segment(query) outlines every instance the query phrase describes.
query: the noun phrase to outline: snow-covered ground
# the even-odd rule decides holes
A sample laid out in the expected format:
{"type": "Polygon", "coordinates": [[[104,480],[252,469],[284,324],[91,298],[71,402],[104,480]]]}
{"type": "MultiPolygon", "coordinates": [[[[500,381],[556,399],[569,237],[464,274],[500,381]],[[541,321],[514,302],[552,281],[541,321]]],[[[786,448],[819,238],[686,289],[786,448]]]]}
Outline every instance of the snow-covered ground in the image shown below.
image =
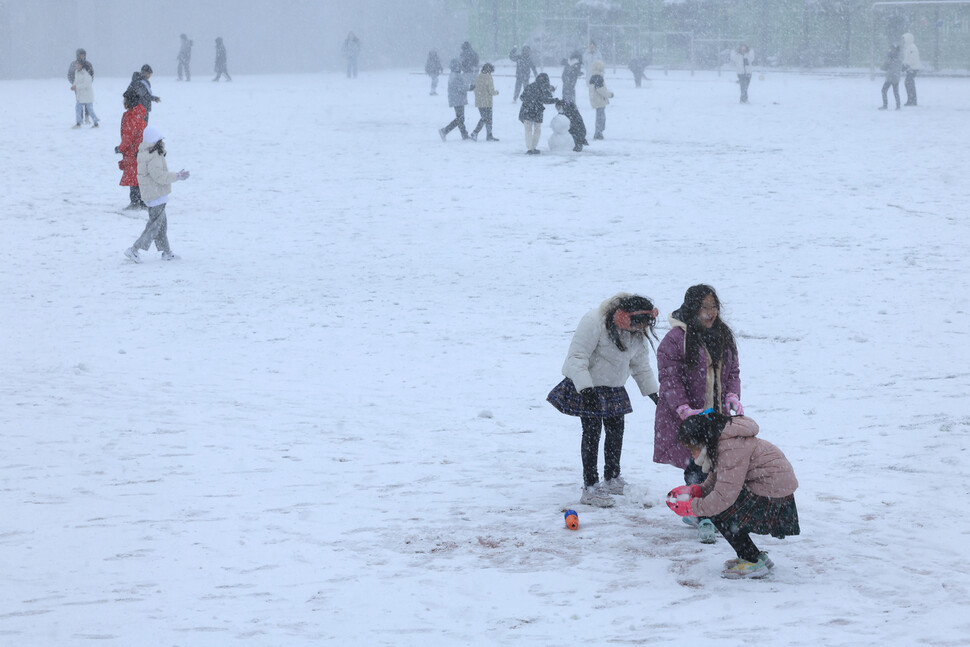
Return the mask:
{"type": "MultiPolygon", "coordinates": [[[[0,134],[2,269],[0,420],[0,551],[5,579],[0,595],[0,645],[533,645],[574,644],[861,645],[965,645],[970,627],[968,486],[970,253],[968,128],[970,81],[919,78],[920,107],[878,112],[880,79],[771,73],[751,83],[751,105],[739,105],[732,74],[655,73],[641,90],[623,70],[606,80],[617,96],[607,111],[607,138],[580,154],[527,156],[509,76],[497,76],[495,143],[440,142],[436,131],[453,117],[444,95],[429,97],[427,77],[402,71],[360,75],[234,76],[232,84],[153,78],[159,102],[150,119],[167,137],[170,169],[190,169],[191,179],[176,184],[168,210],[170,240],[181,261],[131,264],[121,254],[143,228],[144,213],[128,214],[115,153],[125,79],[96,78],[96,106],[103,128],[72,130],[74,102],[65,80],[0,82],[6,119],[0,134]],[[728,544],[704,545],[661,503],[680,471],[652,463],[653,404],[637,395],[628,420],[622,466],[631,491],[613,510],[580,507],[579,423],[545,404],[577,321],[587,310],[621,289],[649,295],[666,316],[697,281],[715,285],[739,340],[745,409],[796,467],[802,535],[783,540],[755,537],[778,565],[766,581],[721,580],[728,544]],[[579,510],[580,530],[564,529],[564,507],[579,510]]],[[[579,103],[591,131],[594,117],[581,90],[579,103]]]]}

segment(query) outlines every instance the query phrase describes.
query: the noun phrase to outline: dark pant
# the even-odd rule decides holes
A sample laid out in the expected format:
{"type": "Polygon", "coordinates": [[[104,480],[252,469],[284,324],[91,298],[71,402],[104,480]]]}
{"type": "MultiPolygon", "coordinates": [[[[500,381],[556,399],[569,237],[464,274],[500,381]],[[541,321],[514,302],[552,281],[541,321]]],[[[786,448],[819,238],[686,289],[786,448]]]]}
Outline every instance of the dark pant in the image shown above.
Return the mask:
{"type": "Polygon", "coordinates": [[[592,486],[599,481],[597,468],[599,443],[601,428],[605,428],[604,457],[604,480],[610,480],[616,478],[620,475],[620,462],[624,429],[624,418],[621,416],[606,418],[581,417],[582,427],[583,432],[582,436],[581,453],[585,486],[592,486]]]}
{"type": "Polygon", "coordinates": [[[231,81],[231,78],[227,70],[226,66],[216,67],[216,77],[212,80],[219,81],[224,73],[227,81],[231,81]]]}
{"type": "Polygon", "coordinates": [[[465,124],[464,110],[465,110],[464,106],[455,106],[454,108],[456,116],[454,120],[447,125],[442,131],[446,134],[457,127],[464,139],[468,137],[468,135],[465,124]]]}
{"type": "Polygon", "coordinates": [[[731,524],[720,521],[715,517],[711,519],[717,529],[734,550],[739,558],[751,562],[758,562],[760,551],[751,539],[749,533],[741,531],[736,528],[732,528],[731,524]]]}
{"type": "Polygon", "coordinates": [[[915,78],[917,74],[917,70],[906,70],[905,82],[904,83],[907,96],[906,105],[917,105],[917,96],[915,82],[915,78]]]}
{"type": "Polygon", "coordinates": [[[744,103],[748,103],[748,87],[749,87],[752,75],[750,74],[738,74],[741,95],[739,100],[744,103]]]}
{"type": "Polygon", "coordinates": [[[139,186],[136,185],[129,187],[130,197],[130,206],[145,207],[144,203],[141,198],[140,190],[139,186]]]}
{"type": "Polygon", "coordinates": [[[183,72],[184,74],[185,80],[190,81],[191,76],[190,71],[189,62],[179,59],[177,69],[177,78],[182,81],[183,77],[183,72]]]}
{"type": "Polygon", "coordinates": [[[886,81],[882,87],[881,92],[882,93],[883,107],[888,107],[888,89],[892,87],[897,109],[900,107],[900,102],[899,85],[898,81],[894,82],[886,81]]]}
{"type": "Polygon", "coordinates": [[[486,129],[487,137],[492,138],[492,107],[483,107],[479,108],[480,116],[480,120],[471,134],[476,137],[483,127],[486,129]]]}
{"type": "Polygon", "coordinates": [[[527,77],[516,76],[516,81],[513,98],[513,101],[517,101],[519,97],[521,91],[524,87],[528,85],[529,79],[528,75],[527,77]]]}

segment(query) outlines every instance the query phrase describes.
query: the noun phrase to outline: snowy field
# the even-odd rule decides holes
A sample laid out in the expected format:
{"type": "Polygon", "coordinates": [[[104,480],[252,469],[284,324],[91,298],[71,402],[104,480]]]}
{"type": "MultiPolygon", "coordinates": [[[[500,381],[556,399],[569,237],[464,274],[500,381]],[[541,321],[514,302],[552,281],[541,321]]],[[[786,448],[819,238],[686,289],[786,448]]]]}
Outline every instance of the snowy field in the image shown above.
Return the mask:
{"type": "MultiPolygon", "coordinates": [[[[607,111],[606,138],[579,154],[527,156],[509,76],[497,76],[495,143],[440,141],[436,131],[453,117],[444,95],[429,97],[427,77],[403,71],[362,74],[355,82],[338,75],[234,77],[232,84],[157,76],[151,122],[167,136],[169,167],[193,172],[175,187],[168,209],[170,240],[179,262],[163,263],[153,249],[138,266],[121,255],[143,228],[145,215],[120,211],[128,203],[115,156],[125,78],[95,78],[100,129],[72,130],[74,101],[66,80],[0,82],[7,121],[0,132],[2,264],[0,447],[0,546],[5,582],[0,593],[0,644],[5,645],[618,645],[966,646],[970,629],[970,451],[970,345],[969,80],[919,78],[920,107],[879,112],[881,79],[772,73],[751,83],[751,105],[740,105],[732,74],[655,73],[640,91],[624,69],[606,77],[617,97],[607,111]],[[734,554],[723,539],[707,547],[662,504],[681,471],[651,463],[654,404],[635,395],[621,463],[631,491],[612,510],[580,507],[580,428],[543,401],[559,372],[573,329],[584,313],[621,289],[655,298],[663,326],[690,284],[715,285],[739,340],[744,408],[796,467],[802,535],[783,540],[755,537],[777,565],[765,581],[723,581],[720,564],[734,554]],[[581,529],[565,530],[561,510],[577,508],[581,529]]],[[[579,105],[592,132],[593,113],[581,91],[579,105]]]]}

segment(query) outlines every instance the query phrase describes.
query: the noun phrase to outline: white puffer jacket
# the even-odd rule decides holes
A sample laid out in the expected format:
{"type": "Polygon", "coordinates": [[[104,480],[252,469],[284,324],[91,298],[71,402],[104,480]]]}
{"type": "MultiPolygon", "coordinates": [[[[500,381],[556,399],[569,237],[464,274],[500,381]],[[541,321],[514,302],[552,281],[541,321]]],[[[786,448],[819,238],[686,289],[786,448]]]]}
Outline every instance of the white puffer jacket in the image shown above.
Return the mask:
{"type": "Polygon", "coordinates": [[[903,57],[902,61],[904,69],[921,70],[921,62],[918,49],[915,44],[913,35],[909,32],[902,35],[903,45],[903,57]]]}
{"type": "Polygon", "coordinates": [[[644,337],[619,329],[619,336],[626,350],[620,351],[609,336],[605,322],[606,313],[615,308],[619,300],[630,295],[626,293],[619,293],[585,315],[578,325],[568,351],[562,370],[563,375],[571,379],[577,391],[594,386],[622,387],[632,374],[643,396],[658,392],[659,385],[649,361],[649,355],[644,337]]]}
{"type": "Polygon", "coordinates": [[[751,70],[755,54],[754,49],[750,49],[745,53],[742,54],[737,48],[731,51],[730,56],[732,62],[735,66],[737,74],[752,74],[751,70]]]}
{"type": "Polygon", "coordinates": [[[157,152],[149,153],[148,150],[157,142],[143,142],[139,147],[137,155],[138,182],[143,202],[149,203],[171,193],[173,182],[177,181],[178,173],[168,171],[166,158],[157,152]]]}
{"type": "Polygon", "coordinates": [[[90,73],[88,73],[86,69],[82,68],[75,72],[75,79],[74,86],[78,103],[94,103],[93,83],[93,79],[90,73]]]}

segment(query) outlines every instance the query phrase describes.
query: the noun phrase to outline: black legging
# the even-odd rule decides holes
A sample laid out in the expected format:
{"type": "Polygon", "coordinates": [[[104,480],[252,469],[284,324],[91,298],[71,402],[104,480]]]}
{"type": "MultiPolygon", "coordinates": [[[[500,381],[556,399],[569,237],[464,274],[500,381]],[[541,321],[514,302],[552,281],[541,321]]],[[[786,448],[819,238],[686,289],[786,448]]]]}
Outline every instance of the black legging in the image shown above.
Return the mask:
{"type": "Polygon", "coordinates": [[[597,469],[598,457],[598,451],[601,428],[605,428],[604,455],[604,479],[609,481],[620,476],[620,462],[624,429],[624,416],[604,418],[581,417],[582,427],[583,432],[582,437],[581,452],[585,486],[592,486],[599,481],[597,469]]]}
{"type": "Polygon", "coordinates": [[[717,529],[736,552],[738,557],[749,562],[758,562],[760,551],[751,539],[749,533],[741,531],[734,527],[730,524],[719,521],[717,517],[710,518],[717,529]]]}

